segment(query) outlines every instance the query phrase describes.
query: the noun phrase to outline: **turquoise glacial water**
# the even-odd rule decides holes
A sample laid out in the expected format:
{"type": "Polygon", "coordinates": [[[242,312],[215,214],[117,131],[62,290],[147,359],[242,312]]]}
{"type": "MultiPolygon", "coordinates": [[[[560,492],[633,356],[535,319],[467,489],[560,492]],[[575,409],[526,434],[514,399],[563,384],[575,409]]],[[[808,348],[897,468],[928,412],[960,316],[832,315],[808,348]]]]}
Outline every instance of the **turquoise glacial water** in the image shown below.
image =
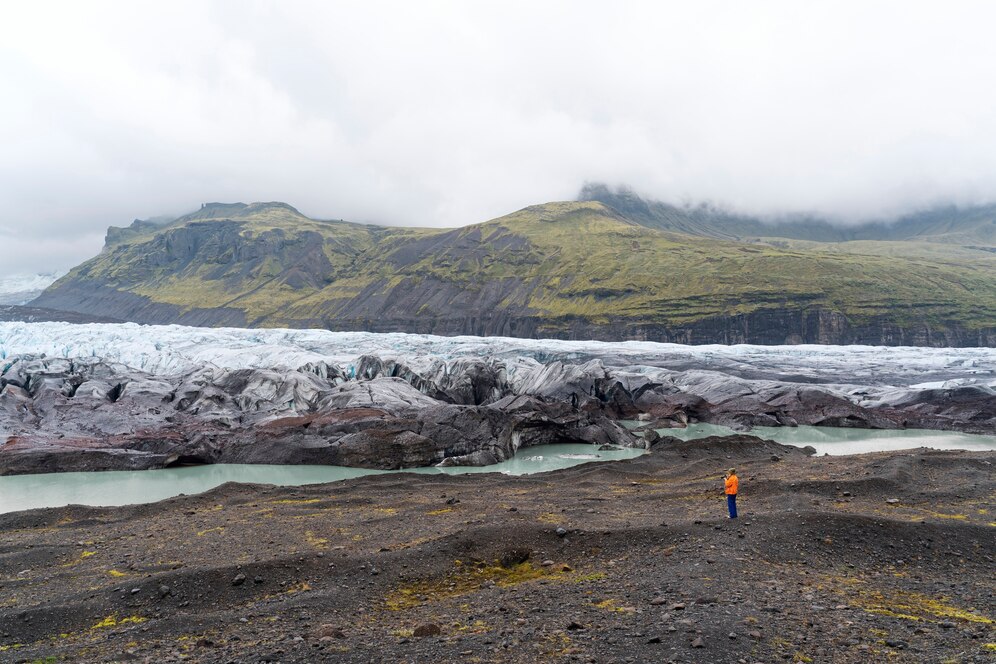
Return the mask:
{"type": "MultiPolygon", "coordinates": [[[[840,455],[884,451],[893,451],[923,447],[938,449],[957,449],[975,451],[996,451],[996,436],[932,430],[878,430],[831,427],[799,426],[795,427],[756,427],[746,433],[788,445],[814,447],[818,454],[840,455]]],[[[716,435],[729,435],[738,433],[727,427],[710,424],[693,424],[684,429],[658,429],[659,434],[688,440],[716,435]]]]}
{"type": "Polygon", "coordinates": [[[633,449],[598,451],[591,444],[531,446],[505,462],[483,467],[418,468],[402,471],[385,471],[335,466],[305,465],[268,465],[224,464],[138,471],[75,472],[8,476],[0,477],[0,513],[44,507],[56,507],[71,504],[110,506],[153,502],[181,494],[193,494],[203,492],[227,482],[270,484],[288,486],[334,482],[367,475],[402,472],[426,474],[462,474],[494,472],[515,475],[529,474],[559,469],[594,461],[608,461],[632,458],[643,454],[643,450],[633,449]]]}
{"type": "MultiPolygon", "coordinates": [[[[634,449],[598,451],[590,444],[538,446],[525,449],[508,461],[485,467],[419,468],[402,471],[382,471],[334,466],[298,465],[212,465],[141,471],[116,471],[81,473],[59,473],[0,477],[0,513],[43,507],[54,507],[74,504],[109,506],[153,502],[177,495],[203,492],[227,482],[255,483],[288,486],[333,482],[367,475],[400,472],[431,474],[461,474],[493,472],[520,475],[555,470],[589,462],[627,459],[639,456],[644,451],[634,449]]],[[[797,427],[757,427],[749,433],[785,444],[815,447],[818,454],[850,454],[928,447],[937,449],[996,450],[996,436],[922,430],[875,430],[801,426],[797,427]]],[[[735,432],[725,427],[707,424],[694,424],[685,429],[661,429],[659,433],[688,440],[713,435],[728,435],[735,432]]]]}

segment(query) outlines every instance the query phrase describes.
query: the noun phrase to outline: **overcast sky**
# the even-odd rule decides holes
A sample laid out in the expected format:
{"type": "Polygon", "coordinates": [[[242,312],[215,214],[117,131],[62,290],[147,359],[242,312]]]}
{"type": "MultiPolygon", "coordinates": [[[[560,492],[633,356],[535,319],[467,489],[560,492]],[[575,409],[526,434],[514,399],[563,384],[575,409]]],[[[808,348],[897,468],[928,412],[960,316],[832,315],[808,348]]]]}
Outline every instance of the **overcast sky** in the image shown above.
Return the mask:
{"type": "Polygon", "coordinates": [[[166,213],[181,214],[206,201],[286,200],[310,216],[407,225],[454,226],[482,221],[534,203],[573,198],[585,180],[629,184],[641,193],[671,202],[707,200],[748,212],[812,211],[848,220],[893,214],[941,202],[971,203],[996,201],[996,3],[986,2],[561,2],[142,2],[32,2],[4,2],[0,36],[0,275],[69,267],[99,251],[106,226],[166,213]]]}

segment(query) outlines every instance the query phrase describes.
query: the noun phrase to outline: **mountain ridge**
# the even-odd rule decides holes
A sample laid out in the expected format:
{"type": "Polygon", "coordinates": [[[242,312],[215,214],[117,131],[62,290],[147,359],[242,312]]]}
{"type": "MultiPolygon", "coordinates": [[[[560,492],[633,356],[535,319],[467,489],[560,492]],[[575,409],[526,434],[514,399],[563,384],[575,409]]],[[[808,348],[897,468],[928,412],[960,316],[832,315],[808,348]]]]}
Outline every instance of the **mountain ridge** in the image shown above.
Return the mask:
{"type": "Polygon", "coordinates": [[[579,201],[599,201],[651,228],[684,232],[689,234],[738,240],[765,238],[779,238],[826,242],[873,241],[923,241],[960,244],[975,242],[982,246],[996,247],[996,204],[963,208],[952,205],[939,206],[884,220],[873,220],[850,224],[843,224],[813,215],[799,215],[770,219],[729,211],[706,204],[682,206],[644,198],[628,187],[622,186],[614,189],[602,183],[587,183],[578,194],[579,201]]]}
{"type": "Polygon", "coordinates": [[[103,251],[52,285],[31,305],[143,322],[258,327],[322,327],[327,329],[569,338],[638,339],[692,343],[866,343],[898,345],[996,345],[996,257],[990,252],[931,242],[816,243],[804,240],[746,241],[654,228],[600,200],[536,204],[496,219],[454,229],[388,227],[311,219],[284,203],[210,204],[159,227],[142,221],[109,236],[103,251]]]}

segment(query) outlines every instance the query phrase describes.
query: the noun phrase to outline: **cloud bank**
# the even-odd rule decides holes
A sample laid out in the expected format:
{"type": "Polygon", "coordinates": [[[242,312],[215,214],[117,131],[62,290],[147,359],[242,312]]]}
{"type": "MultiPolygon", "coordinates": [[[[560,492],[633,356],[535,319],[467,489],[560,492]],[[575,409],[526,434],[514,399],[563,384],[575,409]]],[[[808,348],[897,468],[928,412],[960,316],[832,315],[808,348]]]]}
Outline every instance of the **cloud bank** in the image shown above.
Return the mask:
{"type": "Polygon", "coordinates": [[[996,6],[986,2],[761,2],[633,3],[557,2],[230,2],[117,3],[37,2],[8,4],[0,31],[0,273],[61,269],[97,253],[105,226],[166,213],[182,214],[204,201],[286,200],[311,216],[408,225],[453,226],[482,221],[535,202],[572,198],[585,180],[628,184],[645,195],[673,202],[707,200],[750,213],[814,212],[847,221],[891,215],[939,203],[972,204],[996,200],[996,56],[996,6]]]}

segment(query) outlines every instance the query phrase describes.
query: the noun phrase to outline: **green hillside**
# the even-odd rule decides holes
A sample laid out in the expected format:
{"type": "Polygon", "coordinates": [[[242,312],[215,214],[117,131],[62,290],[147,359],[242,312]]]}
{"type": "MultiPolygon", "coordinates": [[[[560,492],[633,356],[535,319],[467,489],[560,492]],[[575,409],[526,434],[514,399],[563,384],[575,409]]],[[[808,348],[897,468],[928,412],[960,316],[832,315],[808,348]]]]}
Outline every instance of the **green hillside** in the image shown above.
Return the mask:
{"type": "Polygon", "coordinates": [[[298,326],[391,331],[625,338],[695,341],[946,343],[985,343],[996,331],[996,253],[923,241],[826,243],[795,240],[741,242],[651,229],[599,201],[536,205],[498,219],[453,230],[392,228],[313,220],[284,204],[212,205],[162,226],[139,223],[110,233],[104,252],[71,271],[33,304],[145,322],[182,322],[211,325],[298,326]]]}

